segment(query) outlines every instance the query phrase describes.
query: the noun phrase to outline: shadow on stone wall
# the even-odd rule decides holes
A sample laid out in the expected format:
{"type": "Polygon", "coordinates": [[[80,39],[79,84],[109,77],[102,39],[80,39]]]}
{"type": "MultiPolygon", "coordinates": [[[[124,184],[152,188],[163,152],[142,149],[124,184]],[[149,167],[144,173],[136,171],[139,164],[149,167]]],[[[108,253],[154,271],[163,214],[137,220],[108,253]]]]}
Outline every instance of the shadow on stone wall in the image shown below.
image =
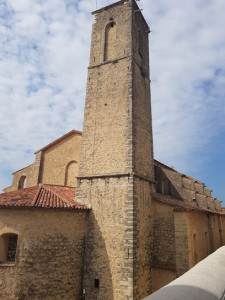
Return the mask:
{"type": "Polygon", "coordinates": [[[61,299],[81,299],[82,290],[81,281],[82,276],[81,276],[83,257],[84,243],[84,239],[73,241],[62,234],[58,233],[54,235],[46,235],[38,239],[34,238],[29,240],[29,248],[22,249],[18,271],[20,275],[15,292],[15,299],[21,300],[30,299],[56,299],[58,296],[61,299]]]}
{"type": "MultiPolygon", "coordinates": [[[[85,289],[85,297],[82,299],[89,300],[112,300],[117,298],[114,297],[112,281],[112,275],[110,263],[107,251],[104,237],[98,223],[99,222],[103,223],[103,219],[97,220],[93,212],[89,212],[87,234],[85,240],[85,247],[84,270],[84,274],[83,289],[85,289]]],[[[101,228],[106,229],[106,223],[105,226],[101,224],[101,228]]],[[[110,248],[109,251],[113,251],[110,248]]],[[[111,264],[113,263],[111,260],[111,264]]]]}
{"type": "Polygon", "coordinates": [[[157,191],[158,193],[167,195],[172,197],[176,199],[184,201],[182,197],[173,184],[169,178],[161,168],[157,166],[154,166],[155,172],[155,179],[157,182],[157,191]],[[165,184],[163,185],[165,185],[163,189],[165,190],[162,190],[162,185],[163,181],[165,184]]]}

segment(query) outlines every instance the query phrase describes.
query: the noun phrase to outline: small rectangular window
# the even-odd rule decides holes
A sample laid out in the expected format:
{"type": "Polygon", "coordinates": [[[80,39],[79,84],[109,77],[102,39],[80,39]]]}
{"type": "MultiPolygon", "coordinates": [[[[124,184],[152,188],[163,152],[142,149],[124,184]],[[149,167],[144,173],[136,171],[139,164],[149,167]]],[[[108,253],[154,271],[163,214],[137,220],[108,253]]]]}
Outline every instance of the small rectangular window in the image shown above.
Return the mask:
{"type": "Polygon", "coordinates": [[[94,282],[94,284],[95,288],[99,288],[100,283],[99,279],[95,279],[94,282]]]}

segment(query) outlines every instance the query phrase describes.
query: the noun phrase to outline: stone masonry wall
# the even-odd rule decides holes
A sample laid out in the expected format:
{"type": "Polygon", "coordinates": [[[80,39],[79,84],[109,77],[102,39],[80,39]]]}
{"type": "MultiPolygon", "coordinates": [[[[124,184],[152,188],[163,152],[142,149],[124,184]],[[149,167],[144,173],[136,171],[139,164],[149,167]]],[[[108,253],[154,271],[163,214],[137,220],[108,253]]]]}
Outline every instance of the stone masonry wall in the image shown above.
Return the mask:
{"type": "Polygon", "coordinates": [[[139,54],[134,58],[138,50],[139,36],[139,31],[145,34],[149,29],[142,16],[136,16],[134,11],[138,9],[135,1],[129,0],[119,2],[95,12],[93,21],[91,55],[88,76],[83,135],[78,185],[76,200],[91,206],[85,250],[85,268],[84,285],[87,299],[117,299],[140,299],[147,295],[151,288],[150,260],[152,235],[151,214],[151,181],[154,177],[153,164],[149,79],[148,60],[148,42],[147,35],[143,37],[144,63],[134,61],[139,59],[139,54]],[[109,41],[105,41],[109,26],[112,26],[112,36],[109,41]],[[94,279],[100,280],[99,288],[94,287],[94,279]],[[112,55],[107,53],[115,53],[115,59],[112,60],[112,55]],[[146,67],[145,71],[141,71],[142,66],[146,67]],[[114,48],[110,51],[109,46],[114,48]],[[106,60],[109,56],[111,60],[106,60]]]}
{"type": "Polygon", "coordinates": [[[135,178],[134,183],[134,201],[133,214],[134,242],[133,240],[134,248],[133,252],[134,260],[134,299],[142,299],[148,295],[152,292],[152,273],[151,275],[153,261],[152,257],[153,247],[153,222],[152,199],[152,183],[145,180],[139,178],[135,178]]]}
{"type": "Polygon", "coordinates": [[[71,178],[67,180],[68,185],[76,186],[76,176],[78,176],[78,169],[80,158],[80,154],[81,142],[82,138],[81,134],[74,134],[46,150],[43,151],[42,165],[41,176],[40,182],[44,184],[66,185],[66,170],[68,164],[75,161],[75,166],[69,174],[71,178]]]}
{"type": "Polygon", "coordinates": [[[153,268],[152,283],[152,292],[153,292],[167,284],[176,278],[176,253],[175,240],[174,217],[174,208],[168,205],[161,203],[153,200],[152,206],[153,228],[153,259],[152,264],[153,268]]]}
{"type": "Polygon", "coordinates": [[[26,187],[29,187],[34,186],[38,184],[38,173],[39,169],[37,164],[35,161],[35,163],[18,171],[13,174],[13,179],[12,186],[5,189],[4,188],[4,192],[8,192],[18,190],[19,185],[19,181],[22,176],[25,176],[27,181],[26,182],[26,187]]]}
{"type": "Polygon", "coordinates": [[[163,185],[166,179],[170,186],[170,193],[166,193],[176,199],[182,200],[191,204],[198,206],[202,208],[208,208],[214,210],[220,211],[222,210],[220,202],[211,197],[211,190],[205,188],[204,184],[192,178],[182,174],[169,167],[168,167],[157,161],[155,161],[155,172],[157,184],[157,190],[159,193],[163,193],[163,185]]]}
{"type": "Polygon", "coordinates": [[[153,259],[154,267],[161,266],[166,268],[167,266],[175,268],[176,262],[176,257],[175,240],[174,217],[174,207],[161,203],[157,201],[153,201],[153,212],[152,210],[153,218],[153,259]]]}
{"type": "Polygon", "coordinates": [[[211,223],[213,235],[213,251],[217,250],[217,249],[223,245],[222,234],[222,229],[225,230],[225,228],[222,228],[220,222],[220,216],[215,214],[216,215],[212,215],[211,219],[211,223]]]}
{"type": "Polygon", "coordinates": [[[225,216],[221,216],[220,218],[220,222],[222,229],[222,236],[223,246],[225,243],[225,216]]]}
{"type": "Polygon", "coordinates": [[[35,163],[18,171],[13,174],[13,182],[11,187],[4,189],[4,192],[18,190],[19,182],[21,176],[25,176],[27,181],[26,182],[26,187],[36,186],[40,183],[47,184],[63,185],[72,186],[76,186],[79,167],[80,157],[80,150],[81,146],[82,134],[77,132],[72,134],[55,144],[42,151],[39,151],[34,154],[36,154],[35,163]]]}
{"type": "Polygon", "coordinates": [[[86,225],[86,211],[68,211],[44,209],[0,209],[0,234],[13,232],[18,234],[18,241],[16,259],[15,264],[0,264],[0,298],[4,300],[26,300],[51,299],[80,300],[82,291],[81,285],[82,281],[84,242],[85,227],[86,225]]]}
{"type": "Polygon", "coordinates": [[[217,250],[217,249],[225,244],[224,238],[224,234],[225,230],[224,221],[225,217],[221,215],[201,212],[202,213],[191,211],[186,213],[187,228],[188,240],[188,254],[189,268],[193,267],[197,263],[213,252],[217,250]]]}
{"type": "Polygon", "coordinates": [[[98,175],[102,173],[107,174],[127,173],[132,171],[127,162],[131,151],[128,138],[129,134],[129,119],[131,116],[131,111],[127,114],[127,106],[129,109],[128,84],[127,78],[129,71],[130,61],[124,59],[112,64],[106,64],[98,68],[93,68],[89,70],[88,80],[90,81],[87,86],[87,97],[85,109],[84,122],[83,144],[81,152],[82,157],[79,176],[98,175]],[[127,159],[120,160],[122,156],[127,159]]]}
{"type": "Polygon", "coordinates": [[[81,153],[81,163],[79,172],[79,176],[117,174],[132,173],[132,167],[131,162],[132,158],[131,121],[132,116],[131,101],[132,74],[131,63],[131,26],[129,4],[130,1],[121,1],[121,3],[110,7],[110,10],[103,9],[94,13],[93,18],[92,38],[90,64],[88,74],[84,120],[83,137],[81,153]],[[105,43],[105,31],[110,22],[115,23],[116,29],[116,56],[114,60],[104,61],[105,43]]]}
{"type": "Polygon", "coordinates": [[[188,212],[187,215],[188,236],[189,252],[189,268],[193,267],[194,265],[203,259],[211,253],[210,246],[210,234],[208,223],[208,218],[207,214],[192,212],[188,212]]]}
{"type": "Polygon", "coordinates": [[[176,279],[176,271],[168,269],[154,268],[152,270],[152,293],[153,293],[164,286],[176,279]]]}
{"type": "Polygon", "coordinates": [[[138,8],[135,1],[132,1],[133,8],[132,13],[132,48],[133,52],[132,69],[132,110],[133,124],[132,122],[133,132],[132,136],[133,142],[133,171],[135,175],[134,180],[134,210],[135,214],[133,222],[134,229],[134,299],[142,299],[150,293],[152,288],[152,278],[151,274],[152,262],[153,228],[152,217],[152,207],[151,200],[154,189],[153,145],[152,134],[151,104],[150,93],[149,64],[149,47],[148,38],[149,28],[138,8]]]}
{"type": "Polygon", "coordinates": [[[94,13],[93,18],[91,53],[88,75],[84,120],[83,136],[78,184],[76,198],[78,202],[89,204],[92,208],[88,219],[88,227],[85,246],[84,288],[86,292],[86,300],[94,300],[133,299],[133,179],[131,175],[132,171],[132,99],[131,94],[132,82],[131,47],[131,1],[122,1],[94,13]],[[115,59],[105,61],[105,44],[106,30],[111,23],[115,24],[116,32],[115,45],[110,45],[115,48],[115,59]],[[99,287],[95,287],[95,280],[99,283],[99,287]]]}
{"type": "Polygon", "coordinates": [[[150,86],[149,67],[149,45],[148,40],[149,28],[147,24],[135,3],[133,3],[134,8],[132,18],[132,36],[133,58],[132,62],[133,74],[132,78],[133,82],[132,90],[133,102],[133,150],[134,154],[133,165],[133,171],[137,174],[146,177],[150,180],[154,180],[153,153],[152,127],[151,108],[150,86]]]}
{"type": "Polygon", "coordinates": [[[80,185],[79,194],[77,195],[78,199],[87,198],[91,204],[92,208],[89,214],[86,239],[85,248],[84,288],[86,292],[86,300],[108,300],[133,299],[133,237],[134,233],[133,224],[133,216],[134,212],[133,205],[133,182],[132,178],[123,177],[117,178],[103,178],[88,180],[82,179],[80,185]],[[99,281],[99,288],[95,287],[95,279],[99,281]]]}
{"type": "Polygon", "coordinates": [[[174,218],[175,238],[176,258],[176,265],[177,277],[178,277],[182,275],[187,271],[189,270],[189,255],[188,240],[187,221],[187,217],[186,212],[174,212],[174,218]]]}

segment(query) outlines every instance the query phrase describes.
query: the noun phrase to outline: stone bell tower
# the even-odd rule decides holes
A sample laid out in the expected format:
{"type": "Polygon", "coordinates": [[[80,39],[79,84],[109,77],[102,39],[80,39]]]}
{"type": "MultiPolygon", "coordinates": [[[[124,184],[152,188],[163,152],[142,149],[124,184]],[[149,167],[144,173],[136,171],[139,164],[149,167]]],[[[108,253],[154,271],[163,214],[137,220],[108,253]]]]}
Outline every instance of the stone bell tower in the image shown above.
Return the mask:
{"type": "Polygon", "coordinates": [[[90,62],[88,73],[82,147],[76,201],[83,203],[91,207],[87,223],[87,231],[85,245],[83,288],[85,292],[85,299],[92,300],[99,299],[103,300],[136,299],[141,299],[151,292],[151,258],[152,236],[151,203],[151,193],[154,188],[153,150],[150,93],[149,64],[148,34],[149,28],[142,14],[134,0],[123,0],[93,12],[93,20],[90,62]]]}

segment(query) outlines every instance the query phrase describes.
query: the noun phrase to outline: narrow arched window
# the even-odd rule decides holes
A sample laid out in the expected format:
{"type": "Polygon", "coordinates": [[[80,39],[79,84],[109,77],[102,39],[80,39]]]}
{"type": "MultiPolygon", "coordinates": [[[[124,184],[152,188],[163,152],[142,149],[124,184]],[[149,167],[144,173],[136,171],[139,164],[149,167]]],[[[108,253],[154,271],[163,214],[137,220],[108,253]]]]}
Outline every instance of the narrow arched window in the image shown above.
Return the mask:
{"type": "Polygon", "coordinates": [[[209,243],[208,232],[205,232],[205,247],[206,255],[207,257],[210,253],[209,248],[209,243]]]}
{"type": "Polygon", "coordinates": [[[15,262],[16,258],[17,248],[18,235],[16,234],[8,233],[0,236],[0,263],[15,262]]]}
{"type": "Polygon", "coordinates": [[[139,54],[143,60],[144,51],[143,40],[143,36],[141,31],[139,31],[138,42],[138,50],[139,54]]]}
{"type": "Polygon", "coordinates": [[[76,161],[72,161],[68,163],[66,167],[65,174],[65,185],[68,186],[75,187],[77,183],[77,178],[76,178],[78,175],[78,163],[76,161]]]}
{"type": "Polygon", "coordinates": [[[21,176],[19,180],[18,189],[22,189],[26,187],[26,176],[21,176]]]}
{"type": "Polygon", "coordinates": [[[198,253],[197,242],[197,238],[196,234],[193,234],[193,260],[194,264],[197,264],[198,260],[198,253]]]}
{"type": "Polygon", "coordinates": [[[105,35],[105,46],[104,61],[112,60],[115,59],[116,55],[116,24],[115,22],[111,22],[106,26],[105,35]]]}

